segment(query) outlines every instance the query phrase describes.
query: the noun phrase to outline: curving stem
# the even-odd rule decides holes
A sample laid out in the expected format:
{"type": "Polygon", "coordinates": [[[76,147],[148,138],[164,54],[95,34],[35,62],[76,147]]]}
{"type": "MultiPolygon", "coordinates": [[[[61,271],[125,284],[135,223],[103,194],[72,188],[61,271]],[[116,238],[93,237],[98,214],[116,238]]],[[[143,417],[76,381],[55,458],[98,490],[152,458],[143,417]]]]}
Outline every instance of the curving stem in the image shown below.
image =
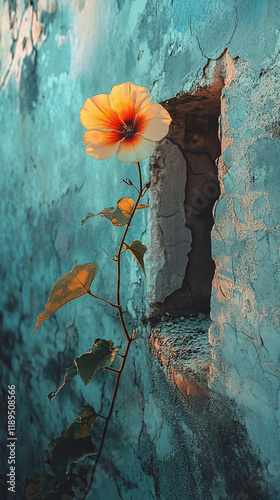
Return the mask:
{"type": "Polygon", "coordinates": [[[91,474],[86,492],[82,499],[85,500],[91,489],[94,479],[95,473],[102,451],[110,419],[113,412],[122,372],[124,368],[131,343],[135,338],[134,331],[130,337],[124,319],[120,299],[121,266],[121,255],[123,250],[124,242],[126,236],[140,200],[144,193],[145,186],[143,190],[141,170],[139,162],[135,162],[138,168],[139,180],[139,193],[132,210],[131,216],[127,224],[120,243],[116,257],[117,267],[116,303],[114,306],[118,308],[119,317],[127,342],[124,354],[122,356],[122,362],[119,370],[115,371],[116,375],[115,385],[110,407],[105,423],[101,439],[99,448],[91,474]]]}

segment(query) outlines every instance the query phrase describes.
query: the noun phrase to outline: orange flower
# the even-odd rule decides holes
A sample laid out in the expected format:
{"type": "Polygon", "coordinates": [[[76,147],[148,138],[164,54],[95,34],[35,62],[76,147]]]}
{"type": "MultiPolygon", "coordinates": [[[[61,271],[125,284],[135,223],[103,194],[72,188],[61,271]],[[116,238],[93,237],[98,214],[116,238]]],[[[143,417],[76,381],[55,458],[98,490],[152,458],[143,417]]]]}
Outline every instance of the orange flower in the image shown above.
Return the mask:
{"type": "Polygon", "coordinates": [[[134,161],[139,161],[152,155],[157,142],[167,135],[171,118],[168,112],[158,103],[149,104],[152,96],[146,88],[127,82],[113,87],[110,94],[100,94],[87,99],[80,113],[81,121],[83,125],[87,130],[83,138],[88,154],[98,159],[106,159],[112,157],[117,151],[118,160],[127,162],[134,161]]]}

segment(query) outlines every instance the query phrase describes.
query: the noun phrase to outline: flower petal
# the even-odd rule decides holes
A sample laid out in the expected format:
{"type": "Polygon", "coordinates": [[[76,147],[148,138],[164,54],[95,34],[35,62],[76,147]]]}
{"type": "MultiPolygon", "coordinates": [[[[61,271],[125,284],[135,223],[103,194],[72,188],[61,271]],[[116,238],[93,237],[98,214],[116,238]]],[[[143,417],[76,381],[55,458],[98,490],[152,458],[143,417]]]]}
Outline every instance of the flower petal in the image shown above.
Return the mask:
{"type": "Polygon", "coordinates": [[[85,133],[83,140],[86,146],[86,153],[98,159],[105,159],[109,158],[113,156],[117,150],[119,143],[122,138],[117,132],[111,131],[90,130],[85,133]]]}
{"type": "Polygon", "coordinates": [[[137,128],[137,132],[141,134],[144,137],[150,140],[158,141],[167,135],[169,129],[169,125],[171,121],[171,117],[167,111],[164,107],[157,103],[153,103],[140,110],[136,117],[135,124],[137,128]]]}
{"type": "Polygon", "coordinates": [[[139,134],[134,134],[131,138],[127,138],[120,142],[119,148],[116,155],[118,160],[126,162],[140,161],[152,155],[156,144],[155,141],[151,141],[143,137],[139,134]]]}
{"type": "Polygon", "coordinates": [[[126,123],[130,121],[134,121],[136,115],[139,110],[143,107],[148,105],[152,97],[151,93],[149,92],[147,88],[132,84],[131,82],[126,82],[119,85],[114,86],[111,91],[111,96],[117,109],[119,116],[122,121],[126,123]]]}
{"type": "Polygon", "coordinates": [[[109,94],[101,94],[91,97],[86,100],[82,109],[80,112],[80,118],[83,126],[89,130],[94,129],[115,130],[119,130],[122,124],[121,123],[116,109],[113,101],[109,94]]]}

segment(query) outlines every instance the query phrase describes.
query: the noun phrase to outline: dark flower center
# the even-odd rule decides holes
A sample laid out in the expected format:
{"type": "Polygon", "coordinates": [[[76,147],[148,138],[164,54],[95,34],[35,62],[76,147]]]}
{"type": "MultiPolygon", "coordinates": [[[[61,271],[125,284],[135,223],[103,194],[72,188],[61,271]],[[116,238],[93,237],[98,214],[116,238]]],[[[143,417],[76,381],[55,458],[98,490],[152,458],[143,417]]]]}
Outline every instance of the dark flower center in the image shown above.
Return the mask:
{"type": "Polygon", "coordinates": [[[131,120],[127,120],[123,126],[123,132],[127,138],[131,136],[136,132],[136,128],[135,123],[131,120]]]}

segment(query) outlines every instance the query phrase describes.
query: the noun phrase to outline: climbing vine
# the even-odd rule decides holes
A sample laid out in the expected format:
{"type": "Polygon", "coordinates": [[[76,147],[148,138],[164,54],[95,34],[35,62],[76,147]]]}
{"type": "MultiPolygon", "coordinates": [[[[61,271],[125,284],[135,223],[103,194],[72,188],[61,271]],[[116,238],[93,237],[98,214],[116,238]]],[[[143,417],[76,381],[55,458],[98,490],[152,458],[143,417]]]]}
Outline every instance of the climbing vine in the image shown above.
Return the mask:
{"type": "Polygon", "coordinates": [[[125,323],[120,297],[121,283],[121,262],[123,254],[129,250],[145,274],[144,257],[147,247],[139,240],[130,242],[127,238],[132,221],[138,209],[146,209],[147,205],[140,202],[150,186],[149,182],[143,184],[140,161],[152,155],[157,141],[166,136],[171,119],[167,111],[159,103],[150,103],[152,96],[146,88],[127,82],[112,88],[111,94],[100,94],[87,99],[80,113],[82,123],[87,130],[83,138],[87,153],[95,158],[104,160],[116,154],[119,161],[136,163],[140,185],[135,186],[130,179],[124,179],[127,184],[134,187],[137,193],[136,200],[125,197],[120,199],[114,207],[105,208],[96,214],[90,213],[81,221],[82,226],[98,215],[111,221],[113,226],[124,226],[124,231],[115,256],[106,255],[116,264],[116,297],[114,302],[92,293],[91,287],[99,267],[94,263],[78,264],[56,282],[52,289],[44,311],[38,317],[33,334],[43,322],[68,302],[84,295],[89,295],[93,298],[104,302],[118,311],[120,324],[127,343],[122,355],[111,340],[97,338],[87,352],[79,355],[66,367],[62,385],[48,394],[48,398],[51,403],[66,383],[70,382],[77,374],[86,387],[99,369],[111,370],[115,375],[115,384],[108,415],[99,415],[92,406],[86,405],[80,409],[73,423],[57,438],[51,440],[44,450],[44,461],[47,467],[44,473],[33,475],[26,488],[25,496],[27,500],[55,499],[66,500],[73,499],[73,488],[77,487],[77,479],[84,480],[83,500],[87,498],[92,486],[113,412],[121,378],[132,343],[135,339],[135,329],[130,334],[125,323]],[[98,445],[92,441],[90,430],[99,417],[104,420],[103,431],[98,445]],[[84,462],[85,458],[94,460],[90,474],[82,467],[77,475],[75,464],[84,462]],[[122,358],[119,370],[110,366],[117,355],[122,358]]]}

